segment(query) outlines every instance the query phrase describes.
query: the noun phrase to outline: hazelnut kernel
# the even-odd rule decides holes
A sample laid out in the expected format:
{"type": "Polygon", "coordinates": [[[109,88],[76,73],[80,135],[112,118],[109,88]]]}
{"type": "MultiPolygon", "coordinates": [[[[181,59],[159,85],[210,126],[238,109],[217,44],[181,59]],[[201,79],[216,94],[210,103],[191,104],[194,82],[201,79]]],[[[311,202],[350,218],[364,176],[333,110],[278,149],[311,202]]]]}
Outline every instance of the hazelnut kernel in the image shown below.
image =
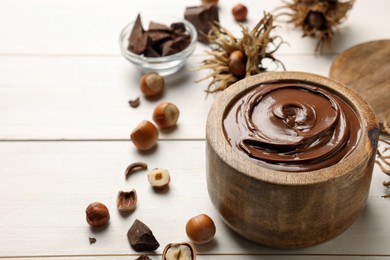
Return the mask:
{"type": "Polygon", "coordinates": [[[89,225],[93,227],[97,227],[102,226],[108,223],[110,216],[108,209],[105,205],[99,202],[94,202],[90,204],[89,204],[87,208],[86,209],[86,219],[89,225]]]}
{"type": "Polygon", "coordinates": [[[180,113],[178,108],[175,104],[168,102],[164,102],[157,105],[153,113],[153,121],[161,128],[169,128],[175,126],[178,119],[180,113]]]}
{"type": "Polygon", "coordinates": [[[234,19],[238,22],[244,22],[246,20],[248,11],[247,7],[242,4],[237,4],[237,5],[233,7],[232,12],[234,19]]]}
{"type": "Polygon", "coordinates": [[[165,260],[192,260],[196,259],[196,253],[193,247],[190,243],[184,243],[186,242],[182,243],[171,243],[167,245],[166,246],[162,254],[162,259],[165,260]]]}
{"type": "Polygon", "coordinates": [[[144,151],[148,150],[152,148],[156,145],[158,138],[159,133],[157,127],[152,123],[150,121],[144,120],[132,131],[130,137],[134,144],[139,150],[144,151]]]}
{"type": "Polygon", "coordinates": [[[229,57],[229,68],[232,74],[240,78],[242,78],[245,76],[246,72],[246,57],[243,51],[239,50],[236,50],[231,53],[229,57]]]}
{"type": "Polygon", "coordinates": [[[168,187],[170,180],[170,176],[169,172],[165,169],[161,168],[157,168],[149,172],[147,176],[149,181],[153,188],[158,189],[164,189],[167,187],[168,187]]]}
{"type": "Polygon", "coordinates": [[[143,75],[140,80],[140,89],[146,97],[155,97],[159,96],[163,93],[165,82],[163,77],[157,73],[155,72],[150,72],[143,75]]]}
{"type": "Polygon", "coordinates": [[[191,240],[194,243],[199,244],[203,244],[208,242],[212,240],[216,232],[216,228],[214,223],[212,219],[207,215],[206,214],[202,214],[192,218],[187,222],[186,227],[186,231],[187,235],[191,240]]]}

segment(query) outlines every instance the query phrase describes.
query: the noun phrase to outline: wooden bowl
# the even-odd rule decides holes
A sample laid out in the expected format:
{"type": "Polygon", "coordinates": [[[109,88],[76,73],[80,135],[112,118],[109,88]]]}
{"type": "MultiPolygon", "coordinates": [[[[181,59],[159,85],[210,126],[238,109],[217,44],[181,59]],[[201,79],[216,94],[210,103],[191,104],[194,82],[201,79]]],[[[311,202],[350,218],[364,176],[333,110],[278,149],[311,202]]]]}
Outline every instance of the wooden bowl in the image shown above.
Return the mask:
{"type": "Polygon", "coordinates": [[[275,248],[298,248],[310,246],[329,240],[340,234],[353,224],[366,204],[370,185],[379,133],[377,121],[371,108],[359,95],[343,84],[321,76],[300,72],[274,72],[261,74],[244,79],[234,84],[217,96],[209,112],[206,129],[206,164],[208,192],[212,202],[227,225],[240,235],[259,244],[275,248]],[[359,137],[355,147],[350,154],[337,163],[316,170],[295,172],[291,171],[275,170],[260,164],[248,157],[243,156],[234,149],[225,136],[223,122],[225,115],[237,98],[255,88],[261,83],[281,81],[300,81],[319,86],[335,94],[347,102],[357,116],[360,123],[359,137]]]}

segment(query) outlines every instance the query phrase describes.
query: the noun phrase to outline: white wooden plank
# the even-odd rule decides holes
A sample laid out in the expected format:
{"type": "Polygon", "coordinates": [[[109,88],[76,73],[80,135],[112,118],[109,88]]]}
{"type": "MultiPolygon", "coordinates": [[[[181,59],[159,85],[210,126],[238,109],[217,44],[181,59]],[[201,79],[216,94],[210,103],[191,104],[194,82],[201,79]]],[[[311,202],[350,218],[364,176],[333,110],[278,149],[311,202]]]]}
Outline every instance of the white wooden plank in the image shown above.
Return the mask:
{"type": "Polygon", "coordinates": [[[375,168],[368,204],[358,221],[342,235],[324,244],[305,249],[284,251],[265,248],[244,240],[231,231],[222,222],[208,197],[205,180],[204,141],[162,141],[154,152],[149,154],[139,154],[129,142],[116,141],[94,142],[4,142],[0,143],[0,206],[0,253],[1,257],[56,255],[110,255],[135,254],[127,242],[126,233],[134,220],[138,218],[150,227],[162,246],[155,252],[161,254],[164,244],[188,240],[184,230],[186,221],[192,216],[202,213],[209,214],[215,221],[217,228],[216,239],[208,245],[196,247],[199,253],[211,256],[204,259],[222,259],[226,255],[246,254],[277,255],[351,255],[390,256],[388,215],[390,208],[389,200],[380,197],[387,191],[382,184],[388,177],[375,168]],[[153,191],[146,179],[146,172],[136,172],[126,182],[123,171],[129,163],[140,160],[147,162],[150,168],[164,167],[170,170],[172,180],[169,192],[160,194],[153,191]],[[111,214],[110,225],[105,229],[97,232],[90,229],[86,223],[84,210],[91,201],[101,201],[109,207],[111,214]],[[126,217],[121,216],[115,208],[115,198],[119,189],[137,189],[139,201],[136,211],[126,217]],[[97,243],[91,246],[88,241],[88,236],[97,237],[97,243]]]}
{"type": "MultiPolygon", "coordinates": [[[[207,75],[209,71],[192,72],[188,69],[199,67],[205,56],[193,56],[188,62],[186,67],[175,76],[167,78],[165,95],[160,100],[152,101],[144,99],[140,93],[138,81],[141,76],[134,67],[121,57],[66,57],[39,57],[35,56],[25,57],[0,57],[0,70],[3,74],[0,78],[0,139],[128,139],[131,131],[142,119],[151,120],[154,107],[161,101],[169,101],[175,103],[181,111],[177,129],[170,132],[162,132],[160,138],[165,139],[194,139],[204,138],[205,123],[209,107],[214,99],[214,95],[207,95],[204,91],[207,87],[209,80],[194,83],[207,75]],[[135,109],[129,107],[128,100],[141,95],[141,105],[135,109]]],[[[302,56],[292,56],[288,55],[279,57],[285,64],[287,69],[304,71],[326,75],[331,63],[331,58],[326,57],[302,56]]]]}
{"type": "MultiPolygon", "coordinates": [[[[155,12],[182,17],[186,6],[198,5],[201,1],[195,0],[178,1],[172,0],[156,1],[152,0],[132,1],[87,0],[82,2],[75,0],[49,1],[51,0],[35,1],[11,0],[1,0],[0,18],[1,16],[0,31],[2,38],[0,42],[0,54],[94,54],[98,55],[105,54],[119,54],[119,48],[118,39],[120,31],[127,23],[134,19],[137,13],[155,12]]],[[[358,0],[345,23],[340,26],[334,40],[334,52],[338,52],[352,46],[365,41],[390,37],[390,33],[385,25],[389,23],[387,12],[390,8],[390,2],[386,0],[358,0]]],[[[284,53],[307,53],[312,54],[315,46],[315,41],[301,38],[302,32],[284,24],[275,31],[290,43],[290,47],[284,46],[280,51],[284,53]]],[[[242,3],[248,6],[249,12],[247,25],[251,28],[261,19],[263,10],[272,11],[283,3],[279,1],[267,1],[247,0],[242,3]]],[[[231,9],[235,2],[220,1],[220,18],[222,24],[238,35],[240,29],[233,20],[231,13],[231,9]]],[[[201,52],[205,48],[200,44],[197,52],[201,52]]]]}

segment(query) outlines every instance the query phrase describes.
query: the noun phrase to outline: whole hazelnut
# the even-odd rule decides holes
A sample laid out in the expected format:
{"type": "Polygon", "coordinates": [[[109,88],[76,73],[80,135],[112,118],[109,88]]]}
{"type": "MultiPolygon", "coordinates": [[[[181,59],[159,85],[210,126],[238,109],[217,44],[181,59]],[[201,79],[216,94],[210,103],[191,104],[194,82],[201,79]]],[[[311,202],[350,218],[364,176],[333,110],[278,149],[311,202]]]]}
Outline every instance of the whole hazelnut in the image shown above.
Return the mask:
{"type": "Polygon", "coordinates": [[[187,222],[186,227],[186,231],[187,235],[191,240],[193,242],[197,244],[203,244],[208,242],[213,239],[214,236],[216,232],[216,229],[215,225],[213,221],[209,216],[205,214],[201,214],[192,218],[187,222]]]}
{"type": "Polygon", "coordinates": [[[140,89],[146,97],[155,97],[159,96],[163,93],[164,89],[165,82],[163,77],[157,73],[155,72],[150,72],[143,75],[140,80],[140,89]]]}
{"type": "Polygon", "coordinates": [[[108,209],[105,205],[99,202],[94,202],[90,204],[89,204],[87,208],[86,209],[86,219],[89,225],[93,227],[97,227],[102,226],[108,223],[110,216],[108,209]]]}
{"type": "Polygon", "coordinates": [[[176,125],[176,123],[178,119],[180,113],[178,108],[175,104],[168,102],[164,102],[157,105],[153,113],[153,121],[161,128],[170,128],[176,125]]]}
{"type": "Polygon", "coordinates": [[[234,19],[238,22],[243,22],[245,21],[247,17],[248,11],[247,7],[242,4],[237,4],[237,5],[233,7],[232,12],[234,19]]]}
{"type": "Polygon", "coordinates": [[[130,137],[135,146],[140,150],[143,151],[149,150],[155,146],[157,142],[159,133],[157,127],[152,123],[150,121],[144,120],[131,132],[130,137]]]}
{"type": "Polygon", "coordinates": [[[242,78],[245,76],[246,72],[246,57],[243,51],[239,50],[236,50],[231,53],[229,57],[229,68],[232,74],[240,78],[242,78]]]}
{"type": "Polygon", "coordinates": [[[169,186],[170,180],[170,175],[168,171],[168,170],[161,168],[157,168],[149,172],[147,176],[149,181],[153,188],[160,190],[164,189],[169,186]]]}

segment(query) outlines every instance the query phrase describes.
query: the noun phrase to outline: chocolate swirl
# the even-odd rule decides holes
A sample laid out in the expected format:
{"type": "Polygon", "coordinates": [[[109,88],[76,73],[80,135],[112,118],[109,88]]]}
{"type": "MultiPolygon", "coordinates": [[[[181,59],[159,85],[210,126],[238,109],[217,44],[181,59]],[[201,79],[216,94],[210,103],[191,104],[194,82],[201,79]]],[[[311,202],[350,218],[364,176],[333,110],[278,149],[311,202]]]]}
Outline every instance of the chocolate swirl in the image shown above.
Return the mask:
{"type": "Polygon", "coordinates": [[[245,155],[263,165],[273,169],[287,171],[304,171],[320,169],[335,164],[344,158],[353,150],[359,138],[360,122],[352,108],[338,95],[322,87],[303,82],[272,82],[257,86],[240,96],[227,110],[223,123],[225,136],[229,142],[240,154],[245,155]]]}

